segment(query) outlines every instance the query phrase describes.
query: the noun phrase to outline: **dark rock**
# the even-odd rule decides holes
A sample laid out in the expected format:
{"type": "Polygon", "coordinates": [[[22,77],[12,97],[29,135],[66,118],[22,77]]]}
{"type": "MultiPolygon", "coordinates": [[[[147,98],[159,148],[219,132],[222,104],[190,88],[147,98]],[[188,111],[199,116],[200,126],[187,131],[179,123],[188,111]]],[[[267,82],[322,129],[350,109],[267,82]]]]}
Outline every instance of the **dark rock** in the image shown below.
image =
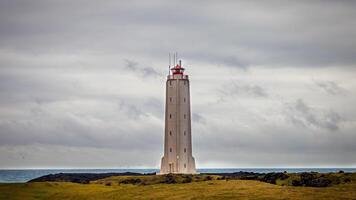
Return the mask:
{"type": "MultiPolygon", "coordinates": [[[[328,179],[324,176],[318,176],[318,173],[313,172],[309,173],[305,172],[300,174],[301,184],[301,185],[311,187],[326,187],[330,185],[331,185],[332,181],[328,179]]],[[[336,179],[335,181],[337,181],[336,179]]]]}
{"type": "Polygon", "coordinates": [[[171,174],[167,174],[166,176],[165,174],[163,181],[162,179],[161,183],[170,184],[174,184],[178,182],[176,181],[174,176],[171,174]]]}
{"type": "Polygon", "coordinates": [[[192,180],[192,175],[186,175],[182,177],[184,178],[182,182],[183,183],[191,183],[193,179],[192,180]]]}
{"type": "Polygon", "coordinates": [[[351,182],[351,179],[348,177],[347,176],[344,180],[345,183],[351,182]]]}
{"type": "Polygon", "coordinates": [[[309,186],[311,185],[311,181],[316,178],[316,174],[314,173],[312,173],[304,172],[300,174],[301,184],[305,186],[309,186]]]}
{"type": "Polygon", "coordinates": [[[122,184],[131,184],[136,185],[141,183],[141,179],[135,178],[131,178],[129,179],[125,179],[120,181],[119,183],[122,184]]]}
{"type": "Polygon", "coordinates": [[[65,173],[51,174],[43,176],[33,179],[27,182],[70,182],[87,184],[91,181],[93,181],[113,176],[142,176],[147,174],[127,172],[124,173],[99,173],[101,174],[93,173],[65,173]]]}
{"type": "Polygon", "coordinates": [[[301,182],[297,180],[292,180],[291,184],[293,185],[291,186],[302,186],[301,182]]]}
{"type": "Polygon", "coordinates": [[[284,180],[290,177],[286,174],[282,173],[267,173],[267,174],[263,176],[262,181],[273,184],[276,184],[276,180],[281,179],[279,180],[284,180]]]}
{"type": "Polygon", "coordinates": [[[209,181],[213,179],[211,176],[206,176],[204,179],[205,181],[209,181]]]}
{"type": "Polygon", "coordinates": [[[243,176],[239,179],[244,180],[258,180],[258,176],[254,175],[250,175],[252,176],[243,176]]]}
{"type": "Polygon", "coordinates": [[[228,177],[232,179],[240,179],[241,177],[252,176],[261,176],[266,174],[262,173],[258,173],[250,172],[238,171],[240,172],[226,173],[201,173],[201,175],[216,175],[224,177],[228,177]]]}
{"type": "Polygon", "coordinates": [[[316,179],[311,180],[310,185],[306,185],[306,186],[315,187],[326,187],[330,185],[331,183],[331,181],[325,178],[321,177],[316,179]]]}

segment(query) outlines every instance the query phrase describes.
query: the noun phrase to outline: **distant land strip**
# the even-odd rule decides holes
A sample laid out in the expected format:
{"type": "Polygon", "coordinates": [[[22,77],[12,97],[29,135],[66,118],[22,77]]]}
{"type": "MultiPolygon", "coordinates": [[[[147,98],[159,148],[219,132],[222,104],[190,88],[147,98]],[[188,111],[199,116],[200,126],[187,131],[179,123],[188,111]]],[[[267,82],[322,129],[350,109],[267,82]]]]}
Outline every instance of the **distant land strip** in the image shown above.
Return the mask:
{"type": "Polygon", "coordinates": [[[238,171],[240,172],[226,173],[204,173],[192,175],[184,174],[168,174],[159,176],[154,173],[135,173],[131,172],[117,173],[66,173],[50,174],[33,179],[27,182],[69,182],[87,184],[93,181],[117,176],[124,177],[122,184],[130,184],[141,185],[165,183],[167,184],[182,183],[186,183],[200,181],[207,181],[215,179],[218,180],[255,180],[277,185],[288,186],[324,187],[346,183],[356,180],[356,173],[346,173],[342,171],[335,173],[326,173],[310,172],[294,173],[280,172],[262,173],[248,172],[238,171]],[[148,181],[150,176],[156,181],[148,181]],[[158,181],[155,177],[160,177],[158,181]],[[140,178],[145,177],[147,178],[140,178]]]}

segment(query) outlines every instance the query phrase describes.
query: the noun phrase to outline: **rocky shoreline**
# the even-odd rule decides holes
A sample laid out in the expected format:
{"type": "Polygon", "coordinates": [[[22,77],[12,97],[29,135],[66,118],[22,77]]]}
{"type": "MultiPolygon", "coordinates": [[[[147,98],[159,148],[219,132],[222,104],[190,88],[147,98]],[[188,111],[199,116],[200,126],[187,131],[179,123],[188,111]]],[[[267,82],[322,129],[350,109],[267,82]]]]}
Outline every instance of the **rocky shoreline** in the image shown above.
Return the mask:
{"type": "Polygon", "coordinates": [[[284,185],[293,186],[320,187],[328,187],[328,186],[351,182],[354,173],[345,173],[342,171],[335,173],[324,173],[312,172],[290,173],[285,172],[259,173],[247,172],[239,171],[241,172],[229,173],[217,173],[213,174],[221,176],[221,179],[230,180],[228,179],[249,180],[256,180],[272,184],[284,185]]]}
{"type": "MultiPolygon", "coordinates": [[[[185,175],[173,174],[163,175],[166,181],[160,182],[169,184],[176,183],[180,183],[174,179],[186,179],[191,181],[183,181],[184,184],[192,181],[190,180],[202,180],[206,181],[213,180],[254,180],[284,186],[295,186],[318,187],[326,187],[343,183],[347,183],[353,181],[355,173],[345,173],[341,171],[337,173],[320,173],[314,172],[292,173],[283,172],[259,173],[239,171],[241,172],[227,173],[203,173],[195,175],[185,175]],[[203,175],[205,179],[200,179],[203,175]]],[[[147,174],[126,172],[124,173],[66,173],[50,174],[33,179],[27,182],[68,182],[88,184],[91,181],[117,176],[133,177],[136,181],[125,181],[122,183],[131,184],[140,183],[135,176],[150,176],[157,175],[154,173],[147,174]]]]}
{"type": "Polygon", "coordinates": [[[129,172],[126,172],[122,173],[63,173],[51,174],[43,176],[33,179],[27,182],[63,182],[84,183],[88,183],[91,181],[93,181],[109,177],[116,176],[140,176],[151,175],[155,175],[155,173],[150,174],[146,174],[129,172]]]}

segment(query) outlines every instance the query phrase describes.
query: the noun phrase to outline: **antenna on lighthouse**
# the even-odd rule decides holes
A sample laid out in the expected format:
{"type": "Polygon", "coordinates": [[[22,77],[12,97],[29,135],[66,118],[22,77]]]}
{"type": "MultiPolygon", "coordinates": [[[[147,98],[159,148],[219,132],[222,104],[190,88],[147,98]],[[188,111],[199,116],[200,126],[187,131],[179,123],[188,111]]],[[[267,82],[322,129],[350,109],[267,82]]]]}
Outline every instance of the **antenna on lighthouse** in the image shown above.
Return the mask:
{"type": "Polygon", "coordinates": [[[171,69],[170,71],[171,68],[171,54],[169,52],[169,76],[170,74],[171,69]]]}
{"type": "Polygon", "coordinates": [[[178,53],[176,51],[176,63],[178,66],[178,53]]]}
{"type": "Polygon", "coordinates": [[[175,54],[173,54],[173,67],[175,67],[175,54]]]}

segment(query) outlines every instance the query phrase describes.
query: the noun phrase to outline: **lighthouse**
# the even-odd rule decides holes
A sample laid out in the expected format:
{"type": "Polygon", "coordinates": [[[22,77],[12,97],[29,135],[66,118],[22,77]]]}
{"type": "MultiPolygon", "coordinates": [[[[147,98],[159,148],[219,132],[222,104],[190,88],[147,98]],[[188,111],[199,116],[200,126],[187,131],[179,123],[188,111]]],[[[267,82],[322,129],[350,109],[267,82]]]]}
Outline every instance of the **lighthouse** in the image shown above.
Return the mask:
{"type": "Polygon", "coordinates": [[[184,69],[179,60],[179,63],[169,70],[173,72],[167,76],[166,87],[165,121],[164,142],[164,155],[161,160],[160,174],[176,173],[183,174],[192,174],[196,173],[195,160],[192,155],[191,119],[190,100],[190,87],[188,75],[184,74],[184,69]]]}

